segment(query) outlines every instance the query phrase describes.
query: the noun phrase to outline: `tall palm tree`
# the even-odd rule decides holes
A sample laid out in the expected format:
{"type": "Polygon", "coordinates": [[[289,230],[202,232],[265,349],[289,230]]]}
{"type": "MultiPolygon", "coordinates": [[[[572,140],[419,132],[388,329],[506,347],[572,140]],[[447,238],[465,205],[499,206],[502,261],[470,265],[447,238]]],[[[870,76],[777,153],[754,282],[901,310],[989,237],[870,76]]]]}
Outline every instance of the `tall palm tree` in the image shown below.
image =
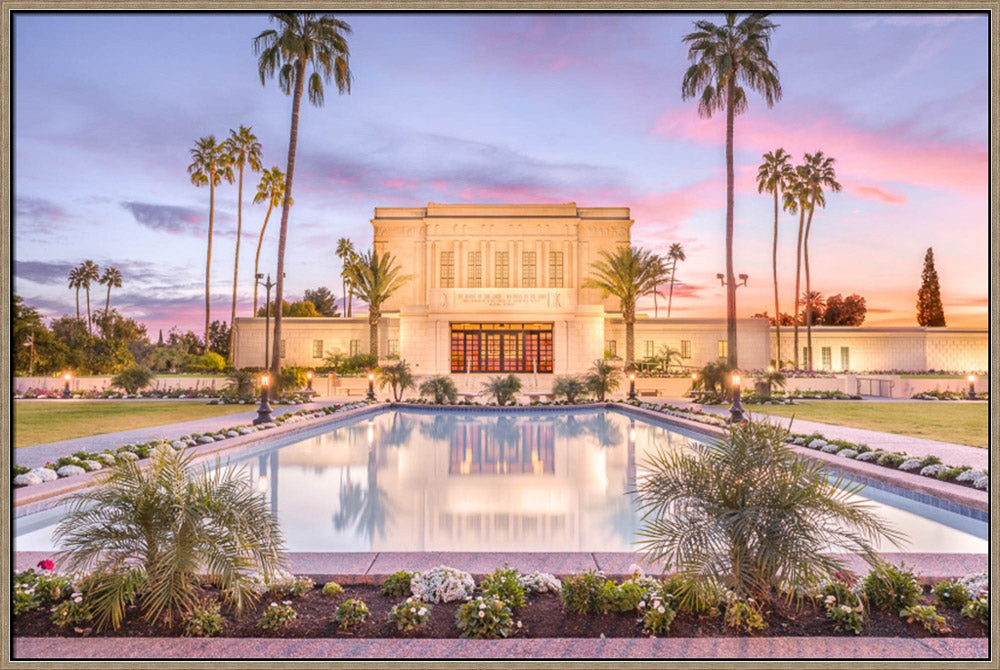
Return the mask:
{"type": "MultiPolygon", "coordinates": [[[[782,148],[763,154],[763,162],[759,167],[757,178],[758,193],[768,192],[773,194],[774,202],[774,221],[772,255],[772,266],[775,307],[775,314],[780,316],[777,270],[777,257],[779,198],[794,177],[794,170],[790,163],[791,156],[782,148]]],[[[780,317],[775,319],[776,348],[776,357],[777,368],[781,367],[780,317]]]]}
{"type": "Polygon", "coordinates": [[[105,313],[109,312],[110,304],[110,295],[112,287],[117,288],[121,288],[122,284],[122,273],[116,268],[110,265],[104,271],[98,282],[107,286],[107,291],[105,313]]]}
{"type": "Polygon", "coordinates": [[[82,285],[86,292],[87,310],[88,317],[87,322],[88,335],[92,335],[91,328],[91,322],[90,291],[91,283],[99,281],[100,277],[100,269],[92,260],[85,260],[80,267],[80,276],[82,285]]]}
{"type": "MultiPolygon", "coordinates": [[[[259,272],[259,259],[265,232],[271,214],[274,207],[282,203],[285,190],[285,175],[277,165],[268,170],[263,171],[256,195],[254,197],[253,203],[268,202],[268,208],[260,234],[256,252],[254,274],[254,292],[253,315],[257,316],[258,292],[258,286],[256,279],[259,272]]],[[[288,198],[289,206],[293,205],[292,199],[288,198]]]]}
{"type": "Polygon", "coordinates": [[[680,243],[672,243],[667,255],[671,262],[670,287],[668,306],[668,318],[670,317],[672,305],[672,295],[674,286],[676,267],[677,263],[686,260],[686,255],[680,243]]]}
{"type": "Polygon", "coordinates": [[[778,27],[766,18],[767,13],[751,13],[737,23],[737,14],[727,12],[724,26],[701,20],[695,22],[696,31],[684,36],[683,41],[689,44],[689,59],[691,63],[682,80],[682,99],[699,97],[698,115],[707,118],[717,111],[724,110],[726,114],[726,164],[727,186],[726,213],[726,270],[728,359],[734,370],[738,361],[736,326],[736,284],[733,269],[734,168],[734,116],[745,111],[748,103],[743,85],[762,94],[768,107],[781,98],[781,87],[776,66],[769,58],[770,33],[778,27]]]}
{"type": "MultiPolygon", "coordinates": [[[[841,191],[841,186],[836,180],[836,174],[833,166],[835,158],[824,156],[823,151],[818,151],[814,154],[805,154],[805,161],[803,175],[804,187],[810,203],[803,241],[803,252],[805,264],[806,290],[807,295],[811,295],[808,244],[809,234],[816,206],[825,207],[824,187],[835,193],[841,191]]],[[[806,308],[806,316],[808,363],[808,369],[813,370],[813,351],[811,335],[812,324],[811,305],[807,301],[806,308]]]]}
{"type": "Polygon", "coordinates": [[[357,255],[350,239],[343,237],[337,241],[336,255],[342,262],[342,289],[345,300],[345,318],[350,318],[352,315],[352,305],[351,296],[348,291],[347,268],[348,263],[357,255]]]}
{"type": "MultiPolygon", "coordinates": [[[[799,353],[799,327],[800,289],[803,237],[805,225],[805,214],[809,207],[809,199],[806,193],[802,176],[802,166],[797,166],[785,185],[785,189],[783,193],[784,209],[792,214],[799,213],[796,265],[796,274],[794,312],[792,320],[793,330],[793,356],[794,366],[797,370],[800,364],[799,353]]],[[[775,321],[780,321],[780,311],[775,321]]],[[[780,348],[778,356],[780,360],[780,348]]]]}
{"type": "Polygon", "coordinates": [[[626,329],[625,370],[631,369],[634,361],[634,329],[636,304],[638,299],[654,291],[657,285],[666,281],[667,277],[666,264],[662,257],[650,251],[634,246],[621,246],[612,254],[605,251],[599,252],[603,259],[591,264],[591,275],[584,282],[583,287],[600,289],[605,297],[613,295],[619,298],[626,329]]]}
{"type": "MultiPolygon", "coordinates": [[[[284,201],[280,226],[277,259],[275,305],[282,305],[284,282],[284,257],[287,238],[288,214],[293,182],[300,104],[308,66],[314,69],[308,77],[308,99],[314,106],[322,106],[324,99],[324,82],[328,83],[333,79],[339,93],[350,92],[351,74],[349,67],[349,48],[345,35],[352,30],[347,23],[326,15],[317,16],[313,13],[278,13],[271,16],[281,30],[267,29],[254,38],[254,52],[259,56],[258,68],[262,86],[277,70],[279,87],[283,93],[292,95],[292,106],[284,201]]],[[[272,366],[272,374],[276,379],[280,366],[280,351],[282,316],[280,308],[275,315],[272,366]]]]}
{"type": "Polygon", "coordinates": [[[83,286],[83,282],[81,272],[81,266],[77,266],[70,270],[68,277],[68,287],[71,289],[75,289],[76,303],[76,318],[79,322],[80,318],[79,291],[83,286]]]}
{"type": "Polygon", "coordinates": [[[412,276],[401,274],[402,270],[390,253],[379,254],[375,249],[360,254],[347,266],[348,278],[352,286],[352,291],[369,306],[369,322],[370,332],[369,353],[378,357],[378,326],[381,315],[381,305],[395,293],[412,276]]]}
{"type": "Polygon", "coordinates": [[[230,361],[235,349],[235,329],[233,325],[235,321],[236,311],[239,253],[242,230],[242,202],[243,180],[245,167],[249,166],[253,172],[259,172],[262,167],[262,148],[260,143],[252,132],[252,128],[241,125],[238,130],[230,130],[230,136],[224,143],[225,149],[230,156],[230,163],[239,169],[238,193],[237,228],[232,301],[230,325],[230,340],[229,345],[230,361]]]}
{"type": "Polygon", "coordinates": [[[213,134],[196,141],[194,148],[190,150],[192,161],[188,168],[192,184],[198,187],[208,184],[210,189],[210,204],[206,268],[205,293],[205,331],[204,346],[207,353],[209,346],[210,296],[210,272],[212,241],[214,218],[214,189],[224,179],[229,183],[233,183],[233,175],[231,161],[224,143],[217,143],[213,134]]]}
{"type": "Polygon", "coordinates": [[[823,312],[826,306],[826,300],[820,292],[816,291],[808,291],[802,294],[801,300],[805,308],[805,322],[807,326],[813,321],[821,321],[823,312]]]}

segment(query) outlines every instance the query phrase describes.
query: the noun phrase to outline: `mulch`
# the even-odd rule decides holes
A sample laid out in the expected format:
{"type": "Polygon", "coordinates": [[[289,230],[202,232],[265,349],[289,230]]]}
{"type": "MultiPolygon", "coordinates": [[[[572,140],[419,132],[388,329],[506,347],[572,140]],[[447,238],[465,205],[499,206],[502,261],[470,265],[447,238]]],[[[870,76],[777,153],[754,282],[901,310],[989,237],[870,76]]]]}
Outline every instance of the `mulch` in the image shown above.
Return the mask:
{"type": "MultiPolygon", "coordinates": [[[[389,610],[403,599],[383,596],[376,585],[350,585],[344,587],[344,593],[331,597],[322,595],[319,586],[303,596],[295,598],[277,598],[265,595],[258,604],[238,617],[224,607],[222,612],[226,619],[221,633],[222,637],[295,638],[357,637],[362,638],[457,638],[462,636],[454,621],[459,602],[434,604],[429,623],[419,631],[402,634],[388,618],[389,610]],[[348,598],[362,599],[370,609],[369,620],[350,630],[341,630],[332,619],[337,606],[348,598]],[[270,603],[290,599],[298,617],[279,631],[261,630],[256,623],[270,603]]],[[[634,612],[597,615],[577,615],[565,610],[557,594],[532,594],[525,606],[514,610],[514,619],[523,625],[512,629],[511,636],[528,638],[643,637],[642,625],[634,612]]],[[[69,637],[92,636],[119,637],[174,637],[182,635],[183,625],[165,626],[148,624],[137,607],[131,607],[120,629],[97,632],[89,628],[59,627],[51,623],[48,608],[13,617],[12,635],[16,637],[69,637]]],[[[850,637],[854,634],[837,632],[822,610],[807,603],[797,611],[777,601],[768,618],[768,627],[754,635],[771,637],[832,636],[850,637]]],[[[738,637],[747,635],[725,625],[721,615],[714,616],[679,613],[670,628],[668,637],[738,637]]],[[[862,637],[931,637],[935,635],[916,623],[909,623],[895,615],[873,612],[862,633],[862,637]]],[[[989,630],[976,620],[962,616],[956,611],[938,606],[938,613],[945,617],[952,632],[945,637],[986,637],[989,630]]],[[[926,593],[921,604],[935,604],[926,593]]]]}

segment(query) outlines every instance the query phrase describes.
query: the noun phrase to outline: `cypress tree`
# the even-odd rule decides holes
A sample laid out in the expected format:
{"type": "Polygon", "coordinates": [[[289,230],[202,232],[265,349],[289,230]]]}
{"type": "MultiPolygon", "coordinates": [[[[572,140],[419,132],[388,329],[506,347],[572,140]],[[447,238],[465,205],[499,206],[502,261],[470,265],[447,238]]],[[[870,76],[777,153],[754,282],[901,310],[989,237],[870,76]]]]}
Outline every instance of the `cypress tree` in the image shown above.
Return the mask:
{"type": "Polygon", "coordinates": [[[942,327],[946,325],[942,306],[938,276],[935,268],[932,248],[928,248],[925,256],[922,277],[922,284],[918,292],[917,311],[917,321],[920,326],[931,327],[942,327]]]}

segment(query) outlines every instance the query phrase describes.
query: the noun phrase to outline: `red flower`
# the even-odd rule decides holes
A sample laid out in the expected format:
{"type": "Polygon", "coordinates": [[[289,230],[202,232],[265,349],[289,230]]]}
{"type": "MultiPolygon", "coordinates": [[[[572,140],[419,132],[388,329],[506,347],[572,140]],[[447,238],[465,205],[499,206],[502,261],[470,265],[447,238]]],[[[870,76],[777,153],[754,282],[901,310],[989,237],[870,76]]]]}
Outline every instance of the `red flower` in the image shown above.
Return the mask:
{"type": "Polygon", "coordinates": [[[38,562],[37,567],[38,567],[44,570],[50,571],[54,569],[54,564],[52,560],[46,559],[38,562]]]}

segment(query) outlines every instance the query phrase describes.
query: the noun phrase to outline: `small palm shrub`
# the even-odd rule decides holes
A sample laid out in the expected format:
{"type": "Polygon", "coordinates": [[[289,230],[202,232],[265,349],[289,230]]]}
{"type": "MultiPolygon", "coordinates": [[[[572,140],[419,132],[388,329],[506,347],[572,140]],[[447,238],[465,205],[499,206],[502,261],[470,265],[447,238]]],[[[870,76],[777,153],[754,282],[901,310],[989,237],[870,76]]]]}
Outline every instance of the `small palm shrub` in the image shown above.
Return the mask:
{"type": "Polygon", "coordinates": [[[970,601],[970,595],[965,586],[960,583],[946,580],[938,583],[934,585],[932,592],[936,600],[942,605],[951,609],[960,610],[970,601]]]}
{"type": "Polygon", "coordinates": [[[492,395],[495,399],[498,405],[513,404],[516,395],[521,389],[521,382],[519,378],[511,373],[505,376],[490,377],[488,381],[483,383],[483,394],[488,395],[492,395]]]}
{"type": "Polygon", "coordinates": [[[154,373],[148,368],[144,366],[134,366],[120,372],[111,379],[111,387],[120,388],[127,394],[135,394],[150,383],[154,377],[154,373]]]}
{"type": "Polygon", "coordinates": [[[594,394],[599,402],[604,402],[606,395],[619,387],[623,378],[621,370],[610,361],[605,359],[594,360],[592,367],[584,379],[587,389],[594,394]]]}
{"type": "Polygon", "coordinates": [[[524,607],[526,600],[525,591],[520,582],[518,570],[511,568],[496,568],[493,572],[485,576],[480,584],[481,589],[484,596],[498,598],[511,607],[524,607]]]}
{"type": "Polygon", "coordinates": [[[91,602],[96,628],[119,627],[128,604],[138,598],[148,620],[169,624],[174,617],[191,612],[200,601],[202,575],[217,586],[224,600],[238,612],[258,598],[258,574],[273,575],[284,563],[282,532],[264,497],[252,486],[243,468],[217,467],[196,472],[190,467],[193,455],[162,446],[153,450],[148,467],[142,469],[133,461],[122,460],[98,474],[98,485],[70,497],[66,514],[55,530],[55,539],[62,547],[62,562],[69,571],[92,572],[91,602]]]}
{"type": "Polygon", "coordinates": [[[292,393],[306,386],[308,381],[306,375],[307,371],[304,367],[294,366],[286,366],[281,368],[277,381],[277,391],[283,394],[292,393]]]}
{"type": "Polygon", "coordinates": [[[887,612],[893,612],[915,606],[923,592],[917,581],[913,573],[902,566],[897,567],[889,564],[878,564],[864,579],[864,592],[872,607],[887,612]]]}
{"type": "Polygon", "coordinates": [[[568,403],[575,403],[577,398],[581,396],[587,391],[587,387],[583,380],[575,376],[558,376],[553,380],[552,391],[553,397],[557,398],[561,397],[565,398],[568,403]]]}
{"type": "Polygon", "coordinates": [[[264,612],[258,621],[258,627],[265,630],[272,630],[276,631],[283,628],[297,617],[297,612],[292,606],[290,601],[286,600],[281,603],[272,602],[264,612]]]}
{"type": "Polygon", "coordinates": [[[824,551],[832,543],[874,565],[879,558],[872,544],[882,536],[897,543],[900,535],[868,509],[866,502],[852,499],[864,486],[839,478],[831,482],[821,463],[799,456],[787,442],[788,431],[767,421],[753,420],[733,426],[725,438],[690,445],[686,450],[656,450],[641,467],[649,473],[638,482],[639,506],[644,519],[638,535],[648,563],[679,566],[677,575],[687,582],[708,581],[728,586],[740,602],[752,596],[759,605],[767,606],[775,592],[800,604],[803,593],[814,593],[844,567],[841,559],[824,551]]]}
{"type": "Polygon", "coordinates": [[[920,605],[912,605],[912,606],[902,609],[899,614],[901,618],[906,618],[908,623],[916,622],[920,624],[927,630],[937,635],[948,634],[950,630],[944,617],[938,614],[935,606],[931,605],[922,606],[920,605]]]}
{"type": "Polygon", "coordinates": [[[184,622],[184,635],[190,637],[210,637],[217,636],[221,632],[224,619],[220,612],[220,602],[212,601],[205,604],[197,604],[190,613],[186,615],[184,622]]]}
{"type": "Polygon", "coordinates": [[[389,575],[382,584],[381,589],[382,595],[395,598],[406,596],[411,593],[411,581],[413,577],[412,573],[402,570],[389,575]]]}
{"type": "Polygon", "coordinates": [[[442,375],[429,378],[420,384],[418,390],[421,396],[432,396],[434,404],[453,404],[457,401],[458,395],[458,391],[454,381],[448,376],[442,375]]]}
{"type": "Polygon", "coordinates": [[[228,390],[236,397],[241,398],[248,398],[254,396],[260,373],[259,369],[253,368],[244,368],[231,371],[227,376],[229,380],[228,390]]]}
{"type": "Polygon", "coordinates": [[[359,599],[348,599],[339,605],[333,617],[334,621],[338,623],[341,629],[348,630],[354,628],[364,622],[369,617],[369,609],[365,603],[359,599]]]}
{"type": "Polygon", "coordinates": [[[331,581],[324,584],[321,591],[322,595],[328,597],[332,597],[344,593],[343,587],[336,582],[331,581]]]}
{"type": "Polygon", "coordinates": [[[390,621],[396,624],[398,630],[406,632],[418,629],[424,626],[428,623],[433,605],[425,603],[418,598],[412,596],[393,607],[388,616],[390,621]]]}
{"type": "Polygon", "coordinates": [[[720,360],[708,363],[701,369],[693,384],[694,388],[703,390],[708,393],[717,393],[724,394],[728,386],[728,377],[731,371],[731,368],[726,360],[720,360]]]}
{"type": "Polygon", "coordinates": [[[462,631],[462,637],[468,637],[480,639],[488,639],[505,638],[509,635],[513,622],[512,612],[509,606],[498,598],[485,598],[481,596],[461,605],[457,610],[455,619],[457,627],[462,631]]]}
{"type": "Polygon", "coordinates": [[[415,386],[414,379],[409,365],[404,359],[396,363],[379,367],[376,371],[380,389],[384,389],[388,385],[392,391],[394,400],[398,402],[401,398],[404,391],[415,386]]]}

